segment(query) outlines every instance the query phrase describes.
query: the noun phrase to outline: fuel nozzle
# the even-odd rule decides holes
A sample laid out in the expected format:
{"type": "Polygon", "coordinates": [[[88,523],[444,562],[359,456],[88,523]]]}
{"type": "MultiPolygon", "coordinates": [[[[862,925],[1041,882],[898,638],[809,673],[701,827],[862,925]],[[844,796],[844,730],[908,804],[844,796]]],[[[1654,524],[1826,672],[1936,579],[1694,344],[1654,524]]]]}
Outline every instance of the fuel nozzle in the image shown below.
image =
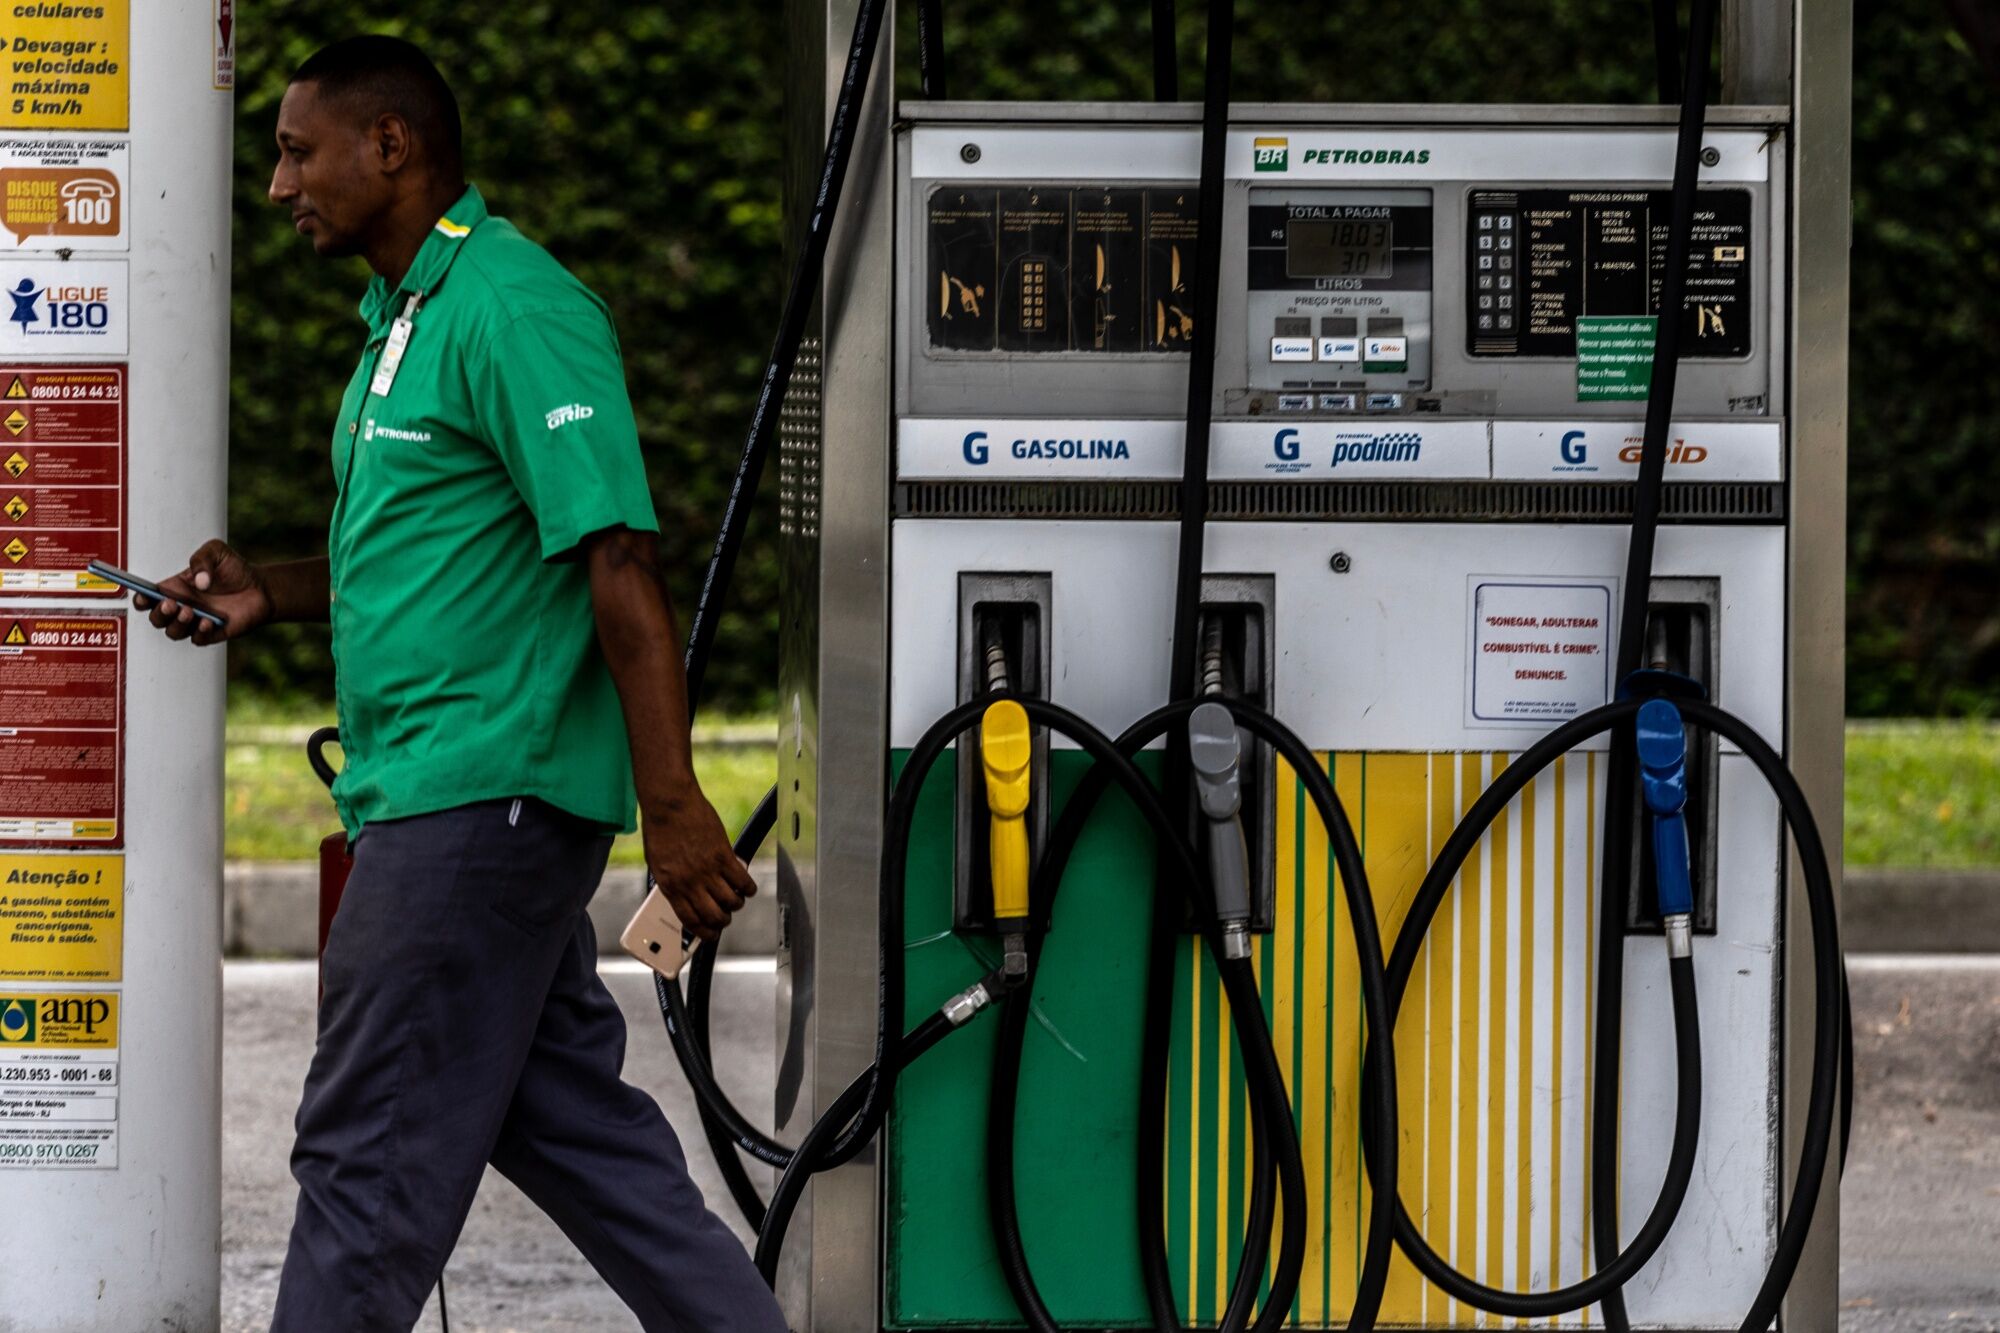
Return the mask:
{"type": "Polygon", "coordinates": [[[1248,846],[1242,820],[1241,747],[1235,720],[1226,706],[1209,701],[1195,709],[1189,719],[1189,747],[1200,809],[1207,825],[1210,875],[1225,958],[1240,959],[1248,956],[1251,907],[1248,846]]]}
{"type": "Polygon", "coordinates": [[[1693,898],[1688,832],[1684,813],[1688,797],[1686,733],[1680,712],[1668,699],[1654,698],[1641,706],[1636,719],[1636,747],[1639,760],[1643,801],[1650,817],[1658,906],[1665,928],[1670,958],[1690,957],[1693,898]]]}
{"type": "Polygon", "coordinates": [[[1032,739],[1027,712],[1018,702],[1003,699],[986,708],[981,725],[981,752],[989,814],[990,874],[994,916],[1004,935],[1004,973],[1014,977],[1027,971],[1026,931],[1030,908],[1029,885],[1030,858],[1026,816],[1029,809],[1032,739]]]}

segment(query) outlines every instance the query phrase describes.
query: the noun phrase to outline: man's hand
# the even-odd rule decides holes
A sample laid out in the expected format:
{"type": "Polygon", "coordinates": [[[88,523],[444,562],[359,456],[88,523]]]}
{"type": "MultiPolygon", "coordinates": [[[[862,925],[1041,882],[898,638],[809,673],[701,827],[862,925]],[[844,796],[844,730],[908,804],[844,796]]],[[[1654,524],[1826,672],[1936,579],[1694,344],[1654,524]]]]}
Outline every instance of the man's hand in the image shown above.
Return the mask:
{"type": "Polygon", "coordinates": [[[642,828],[648,869],[686,928],[704,941],[714,941],[746,899],[756,893],[755,882],[735,854],[720,818],[698,788],[690,786],[688,792],[643,813],[642,828]]]}
{"type": "Polygon", "coordinates": [[[134,607],[149,612],[149,622],[174,640],[188,640],[203,646],[238,638],[272,618],[273,602],[262,572],[220,539],[207,541],[191,556],[186,569],[158,584],[164,592],[194,598],[205,608],[227,618],[227,625],[219,628],[211,621],[198,618],[190,607],[172,597],[158,603],[143,594],[134,594],[134,607]]]}

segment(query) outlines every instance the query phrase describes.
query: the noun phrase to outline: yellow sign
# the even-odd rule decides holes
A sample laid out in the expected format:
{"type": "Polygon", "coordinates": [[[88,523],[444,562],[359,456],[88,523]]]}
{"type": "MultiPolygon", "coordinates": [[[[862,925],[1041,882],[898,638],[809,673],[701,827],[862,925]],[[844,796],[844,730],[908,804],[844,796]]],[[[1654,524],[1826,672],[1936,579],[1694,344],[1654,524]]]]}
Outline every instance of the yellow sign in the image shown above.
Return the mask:
{"type": "Polygon", "coordinates": [[[115,993],[8,993],[0,990],[0,1059],[9,1048],[113,1049],[118,1045],[118,1017],[119,995],[115,993]]]}
{"type": "Polygon", "coordinates": [[[23,497],[17,494],[10,499],[4,506],[4,511],[8,517],[18,522],[29,513],[29,506],[23,497]]]}
{"type": "Polygon", "coordinates": [[[18,436],[30,425],[30,420],[22,410],[17,408],[4,419],[4,423],[13,435],[18,436]]]}
{"type": "Polygon", "coordinates": [[[5,637],[4,642],[5,646],[20,646],[27,644],[27,638],[20,623],[17,619],[12,625],[5,637]]]}
{"type": "Polygon", "coordinates": [[[0,551],[7,555],[11,561],[17,564],[29,553],[30,548],[16,536],[0,551]]]}
{"type": "Polygon", "coordinates": [[[10,5],[4,60],[6,87],[0,91],[0,128],[44,130],[124,130],[129,128],[130,0],[92,0],[88,4],[65,0],[38,0],[10,5]]]}
{"type": "Polygon", "coordinates": [[[4,396],[8,399],[20,399],[28,397],[28,393],[21,377],[16,374],[4,396]]]}
{"type": "Polygon", "coordinates": [[[26,457],[17,450],[6,459],[4,465],[7,472],[12,476],[18,479],[29,469],[29,463],[26,457]]]}
{"type": "Polygon", "coordinates": [[[0,981],[116,981],[122,979],[123,855],[95,853],[51,855],[0,855],[0,981]]]}

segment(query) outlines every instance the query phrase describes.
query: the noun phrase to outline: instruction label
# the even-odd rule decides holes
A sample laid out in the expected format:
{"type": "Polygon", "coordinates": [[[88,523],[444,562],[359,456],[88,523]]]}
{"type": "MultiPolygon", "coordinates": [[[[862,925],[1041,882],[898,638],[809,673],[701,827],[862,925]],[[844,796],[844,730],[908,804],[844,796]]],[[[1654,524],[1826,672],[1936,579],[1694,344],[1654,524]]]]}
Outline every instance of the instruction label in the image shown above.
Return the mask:
{"type": "Polygon", "coordinates": [[[1586,316],[1576,319],[1577,377],[1578,401],[1643,400],[1649,397],[1657,320],[1651,316],[1586,316]]]}
{"type": "Polygon", "coordinates": [[[123,567],[127,469],[127,368],[121,364],[54,366],[0,364],[0,593],[120,595],[116,586],[85,573],[92,558],[123,567]]]}
{"type": "Polygon", "coordinates": [[[0,855],[0,983],[120,981],[122,974],[122,939],[124,915],[123,856],[118,854],[0,855]]]}
{"type": "Polygon", "coordinates": [[[126,622],[123,614],[0,615],[0,763],[0,845],[122,845],[122,752],[126,622]]]}
{"type": "Polygon", "coordinates": [[[0,128],[47,130],[123,130],[129,128],[129,0],[13,0],[7,6],[0,34],[5,40],[4,65],[6,85],[0,92],[0,128]]]}
{"type": "Polygon", "coordinates": [[[1567,718],[1607,702],[1610,696],[1611,638],[1615,580],[1558,580],[1474,575],[1469,582],[1471,614],[1468,725],[1537,725],[1567,718]]]}
{"type": "Polygon", "coordinates": [[[0,246],[48,250],[129,250],[127,219],[129,140],[83,136],[52,138],[0,136],[0,246]]]}

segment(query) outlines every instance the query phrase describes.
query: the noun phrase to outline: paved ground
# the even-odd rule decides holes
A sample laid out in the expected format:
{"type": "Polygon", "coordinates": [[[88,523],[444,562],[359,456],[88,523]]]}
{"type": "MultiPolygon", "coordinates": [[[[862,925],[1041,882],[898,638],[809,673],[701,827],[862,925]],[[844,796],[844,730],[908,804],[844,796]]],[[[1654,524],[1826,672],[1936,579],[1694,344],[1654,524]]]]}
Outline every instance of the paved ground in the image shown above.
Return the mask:
{"type": "MultiPolygon", "coordinates": [[[[1955,957],[1881,956],[1857,960],[1853,978],[1859,1073],[1854,1148],[1844,1192],[1842,1333],[2000,1332],[2000,955],[1955,957]]],[[[292,1201],[286,1163],[292,1111],[310,1047],[314,981],[310,963],[231,963],[226,972],[224,1330],[245,1333],[267,1327],[292,1201]]],[[[559,1233],[505,1181],[489,1174],[448,1272],[454,1333],[630,1332],[636,1326],[559,1233]]],[[[727,959],[717,985],[717,1042],[724,1082],[748,1110],[762,1106],[772,1062],[768,964],[727,959]]],[[[612,964],[610,981],[635,1031],[627,1074],[660,1098],[671,1119],[690,1133],[689,1156],[705,1193],[730,1213],[657,1018],[650,984],[634,965],[612,964]]],[[[437,1329],[435,1306],[420,1327],[437,1329]]]]}

